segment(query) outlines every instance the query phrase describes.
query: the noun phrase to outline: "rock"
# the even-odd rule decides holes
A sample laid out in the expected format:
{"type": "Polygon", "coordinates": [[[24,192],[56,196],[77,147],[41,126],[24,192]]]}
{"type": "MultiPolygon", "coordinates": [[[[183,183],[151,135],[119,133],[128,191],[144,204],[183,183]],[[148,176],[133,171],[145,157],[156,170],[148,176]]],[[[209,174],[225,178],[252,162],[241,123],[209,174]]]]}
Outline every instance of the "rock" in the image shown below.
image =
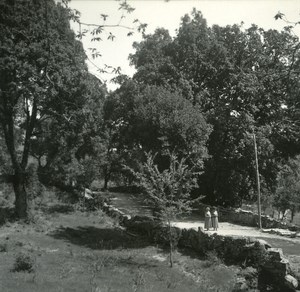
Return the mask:
{"type": "Polygon", "coordinates": [[[119,217],[119,221],[120,225],[121,225],[126,227],[129,223],[130,225],[131,216],[126,214],[124,214],[119,217]]]}
{"type": "Polygon", "coordinates": [[[103,211],[107,212],[108,211],[110,206],[106,203],[104,201],[103,208],[102,206],[103,211]]]}
{"type": "Polygon", "coordinates": [[[236,283],[233,291],[249,291],[249,287],[247,283],[247,280],[245,278],[239,277],[238,277],[236,281],[236,283]]]}
{"type": "Polygon", "coordinates": [[[271,229],[262,229],[262,232],[272,234],[276,234],[282,236],[294,238],[297,236],[297,232],[296,231],[292,231],[287,229],[273,228],[271,229]]]}
{"type": "Polygon", "coordinates": [[[292,276],[288,274],[288,275],[285,276],[285,282],[286,286],[290,289],[296,289],[298,287],[298,283],[297,279],[296,279],[292,276]]]}
{"type": "Polygon", "coordinates": [[[280,262],[283,258],[283,253],[281,248],[269,248],[268,250],[268,254],[272,262],[273,261],[280,262]]]}
{"type": "MultiPolygon", "coordinates": [[[[266,261],[262,263],[261,270],[262,274],[266,273],[268,275],[268,282],[273,284],[271,285],[282,285],[287,288],[286,281],[286,276],[288,275],[289,267],[289,261],[283,256],[282,249],[280,248],[271,248],[267,250],[267,254],[266,261]]],[[[292,279],[288,277],[287,279],[292,279]]],[[[286,291],[288,290],[283,290],[286,291]]]]}
{"type": "MultiPolygon", "coordinates": [[[[198,226],[200,227],[198,227],[198,232],[204,232],[204,231],[203,227],[198,226]]],[[[299,235],[300,237],[300,234],[299,235]]]]}
{"type": "Polygon", "coordinates": [[[122,216],[123,221],[127,221],[131,220],[131,215],[125,214],[122,216]]]}
{"type": "Polygon", "coordinates": [[[291,230],[281,229],[276,229],[274,230],[276,234],[283,236],[290,237],[294,237],[296,236],[296,232],[290,231],[291,230]]]}
{"type": "Polygon", "coordinates": [[[261,239],[257,239],[257,240],[261,245],[265,247],[265,249],[270,249],[272,246],[266,241],[261,239]]]}

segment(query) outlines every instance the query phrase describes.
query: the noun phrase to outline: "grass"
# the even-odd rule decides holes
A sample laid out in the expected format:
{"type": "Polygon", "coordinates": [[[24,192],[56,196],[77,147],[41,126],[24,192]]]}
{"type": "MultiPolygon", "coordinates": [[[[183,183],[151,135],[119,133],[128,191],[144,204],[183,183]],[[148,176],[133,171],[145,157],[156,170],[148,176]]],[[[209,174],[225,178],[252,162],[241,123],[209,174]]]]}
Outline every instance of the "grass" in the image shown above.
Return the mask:
{"type": "Polygon", "coordinates": [[[42,204],[40,209],[36,211],[30,225],[19,222],[8,222],[0,227],[0,290],[5,292],[18,291],[30,292],[39,291],[87,291],[91,292],[116,291],[163,291],[205,291],[233,291],[241,272],[240,268],[233,266],[228,267],[212,254],[201,259],[195,254],[179,251],[174,254],[174,267],[170,268],[168,262],[168,252],[158,246],[151,244],[146,238],[126,233],[116,222],[100,211],[90,212],[84,212],[65,206],[61,206],[55,201],[42,204]]]}

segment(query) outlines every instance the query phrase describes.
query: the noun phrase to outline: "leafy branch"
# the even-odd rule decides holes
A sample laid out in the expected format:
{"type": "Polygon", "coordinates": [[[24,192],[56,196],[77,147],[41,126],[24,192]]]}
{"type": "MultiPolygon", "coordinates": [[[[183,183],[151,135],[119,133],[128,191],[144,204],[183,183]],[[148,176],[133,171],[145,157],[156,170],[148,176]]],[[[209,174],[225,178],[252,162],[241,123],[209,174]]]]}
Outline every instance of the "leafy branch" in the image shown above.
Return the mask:
{"type": "MultiPolygon", "coordinates": [[[[135,31],[144,34],[148,24],[140,22],[137,18],[132,21],[132,25],[126,25],[121,23],[126,17],[126,15],[131,14],[135,9],[128,4],[127,0],[121,0],[119,4],[119,10],[123,14],[121,14],[119,22],[112,24],[107,22],[109,15],[105,14],[100,14],[100,18],[102,21],[102,23],[90,23],[81,21],[81,14],[78,10],[70,8],[69,5],[70,0],[63,0],[62,2],[67,10],[69,15],[69,19],[78,24],[79,30],[75,37],[80,40],[89,35],[91,36],[91,42],[99,42],[105,40],[115,41],[116,35],[111,31],[108,30],[114,28],[120,29],[124,29],[129,32],[127,32],[127,37],[133,36],[135,31]],[[105,37],[101,36],[105,33],[107,36],[105,37]]],[[[88,48],[87,58],[90,63],[97,68],[97,71],[102,74],[121,74],[121,69],[119,66],[115,68],[111,66],[105,65],[104,68],[101,68],[94,63],[91,59],[95,59],[102,56],[101,52],[94,48],[88,48]],[[90,54],[91,58],[88,57],[90,54]]]]}

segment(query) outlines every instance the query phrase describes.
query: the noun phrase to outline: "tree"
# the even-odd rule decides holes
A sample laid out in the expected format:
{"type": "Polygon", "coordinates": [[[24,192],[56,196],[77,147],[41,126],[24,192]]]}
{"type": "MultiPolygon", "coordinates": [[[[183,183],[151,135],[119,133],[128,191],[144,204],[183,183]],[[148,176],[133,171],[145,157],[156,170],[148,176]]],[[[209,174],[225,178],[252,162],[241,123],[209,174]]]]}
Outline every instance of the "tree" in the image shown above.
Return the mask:
{"type": "MultiPolygon", "coordinates": [[[[44,167],[40,167],[41,171],[48,180],[51,176],[51,182],[64,188],[71,189],[75,187],[80,189],[83,185],[88,186],[91,181],[95,178],[104,178],[104,188],[106,189],[111,176],[119,165],[118,160],[118,154],[114,151],[116,142],[115,135],[114,124],[111,125],[109,120],[105,120],[103,110],[104,98],[106,98],[107,91],[105,85],[90,74],[86,74],[79,82],[80,92],[85,103],[82,111],[73,110],[71,114],[72,121],[61,119],[57,116],[50,122],[52,129],[50,135],[46,134],[47,138],[44,137],[35,144],[41,144],[44,149],[39,155],[40,158],[43,152],[43,158],[47,157],[47,163],[44,167]]],[[[121,67],[115,68],[107,64],[102,68],[97,67],[92,60],[101,57],[101,53],[95,44],[105,40],[113,41],[115,37],[112,29],[123,29],[129,38],[136,32],[143,33],[147,25],[136,19],[130,24],[124,22],[128,15],[134,11],[134,8],[129,5],[126,0],[119,2],[120,19],[118,23],[109,23],[109,15],[101,14],[98,23],[86,23],[82,21],[80,11],[71,8],[68,0],[61,2],[67,12],[68,18],[79,26],[71,25],[77,30],[76,39],[80,41],[89,39],[91,43],[89,48],[85,52],[88,61],[98,68],[98,77],[102,80],[102,73],[120,74],[121,67]]]]}
{"type": "Polygon", "coordinates": [[[131,55],[131,60],[138,70],[133,79],[145,84],[157,84],[151,76],[163,76],[158,80],[163,80],[162,86],[166,88],[174,88],[194,105],[199,107],[208,122],[213,128],[207,144],[210,157],[205,163],[205,169],[199,181],[200,191],[205,193],[209,203],[219,203],[239,205],[243,199],[254,199],[255,173],[253,166],[253,144],[246,135],[254,130],[257,134],[259,158],[259,166],[264,186],[270,190],[274,190],[277,169],[276,165],[283,155],[292,155],[299,151],[296,132],[292,133],[290,125],[297,124],[297,110],[294,105],[299,86],[299,66],[298,39],[287,29],[280,32],[273,30],[265,30],[254,25],[244,30],[242,24],[223,27],[216,25],[209,28],[201,12],[194,10],[191,16],[185,15],[174,39],[167,38],[165,32],[157,31],[152,35],[147,35],[139,45],[135,45],[137,52],[131,55]],[[150,50],[154,42],[157,48],[152,55],[150,50]],[[284,152],[284,147],[287,143],[290,147],[284,152]]]}
{"type": "Polygon", "coordinates": [[[136,169],[139,162],[144,157],[143,153],[151,151],[157,153],[157,162],[160,169],[164,169],[169,162],[165,160],[164,151],[176,151],[180,158],[188,156],[188,161],[191,165],[197,161],[203,161],[203,158],[207,156],[206,146],[206,142],[211,129],[201,111],[198,107],[194,107],[191,102],[187,100],[179,93],[175,89],[171,90],[167,89],[162,86],[147,86],[134,81],[127,81],[118,90],[107,99],[105,110],[107,114],[106,118],[109,123],[114,129],[114,155],[118,156],[120,161],[124,164],[130,164],[131,167],[136,169]]]}
{"type": "Polygon", "coordinates": [[[131,169],[137,181],[137,184],[147,196],[152,206],[156,212],[157,218],[164,223],[166,223],[168,228],[168,239],[170,250],[170,266],[173,267],[173,258],[172,254],[174,249],[175,235],[172,229],[172,223],[179,215],[186,214],[191,211],[191,205],[193,201],[191,200],[190,195],[191,191],[197,186],[197,177],[199,174],[200,168],[198,164],[191,167],[186,163],[186,158],[178,159],[177,155],[173,153],[168,153],[169,167],[161,171],[155,163],[155,154],[154,156],[148,153],[146,162],[142,164],[140,170],[137,172],[131,169]]]}
{"type": "MultiPolygon", "coordinates": [[[[105,167],[105,145],[108,144],[102,116],[103,99],[107,89],[88,73],[85,61],[90,54],[85,52],[80,41],[86,35],[90,35],[95,42],[101,41],[100,35],[108,29],[115,28],[124,28],[129,36],[133,34],[135,29],[143,34],[147,25],[135,19],[132,27],[121,24],[127,13],[131,13],[134,9],[125,1],[120,1],[119,5],[122,15],[118,24],[110,24],[106,22],[108,15],[101,14],[101,21],[97,24],[83,23],[80,18],[80,12],[70,8],[67,0],[62,1],[56,5],[53,0],[38,1],[34,0],[27,1],[19,0],[10,2],[1,0],[0,5],[1,52],[0,63],[0,121],[7,150],[10,156],[10,167],[5,168],[9,174],[3,174],[0,179],[13,182],[16,198],[15,202],[17,217],[26,218],[28,211],[28,202],[26,185],[28,160],[31,154],[39,160],[40,177],[44,182],[58,184],[63,187],[74,184],[79,187],[87,183],[105,167]],[[79,30],[77,36],[70,28],[70,19],[79,24],[79,30]]],[[[104,69],[99,67],[100,74],[106,71],[119,72],[121,68],[113,68],[107,65],[104,69]]],[[[101,55],[96,48],[90,48],[91,57],[95,58],[101,55]]],[[[113,40],[115,37],[110,30],[108,40],[113,40]]]]}
{"type": "Polygon", "coordinates": [[[53,185],[68,190],[81,189],[88,186],[101,172],[100,168],[101,154],[103,151],[103,141],[100,139],[103,135],[103,106],[106,93],[106,87],[94,76],[86,71],[82,79],[78,80],[78,96],[83,101],[72,108],[68,113],[66,108],[64,115],[45,115],[43,123],[37,124],[37,133],[36,138],[33,142],[32,153],[39,161],[39,170],[40,178],[46,185],[53,185]]]}
{"type": "Polygon", "coordinates": [[[85,56],[81,43],[75,40],[75,36],[69,25],[68,14],[66,9],[50,0],[44,1],[27,1],[17,0],[11,2],[0,0],[0,35],[1,41],[0,56],[0,123],[3,132],[12,170],[10,178],[14,186],[16,215],[20,218],[27,218],[28,212],[28,200],[26,186],[26,173],[32,142],[37,136],[37,125],[54,116],[60,116],[62,120],[71,118],[71,112],[79,108],[83,104],[78,86],[78,82],[84,75],[87,70],[85,63],[85,56]]]}
{"type": "Polygon", "coordinates": [[[284,215],[287,209],[291,210],[291,221],[293,221],[294,213],[300,210],[300,156],[298,155],[293,159],[289,159],[287,162],[282,164],[278,173],[276,191],[274,196],[273,205],[284,215]]]}

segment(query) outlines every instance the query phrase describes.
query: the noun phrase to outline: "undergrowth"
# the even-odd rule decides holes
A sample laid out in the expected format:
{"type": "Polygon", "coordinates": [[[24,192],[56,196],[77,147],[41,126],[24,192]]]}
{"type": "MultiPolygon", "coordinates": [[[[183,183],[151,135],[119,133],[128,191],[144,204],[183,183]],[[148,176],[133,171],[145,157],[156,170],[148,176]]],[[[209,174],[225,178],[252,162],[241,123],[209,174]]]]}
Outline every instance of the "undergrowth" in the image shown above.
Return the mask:
{"type": "Polygon", "coordinates": [[[18,253],[20,254],[17,254],[14,265],[12,271],[15,272],[21,272],[21,271],[30,273],[34,271],[35,260],[34,259],[30,254],[22,252],[18,253]]]}

